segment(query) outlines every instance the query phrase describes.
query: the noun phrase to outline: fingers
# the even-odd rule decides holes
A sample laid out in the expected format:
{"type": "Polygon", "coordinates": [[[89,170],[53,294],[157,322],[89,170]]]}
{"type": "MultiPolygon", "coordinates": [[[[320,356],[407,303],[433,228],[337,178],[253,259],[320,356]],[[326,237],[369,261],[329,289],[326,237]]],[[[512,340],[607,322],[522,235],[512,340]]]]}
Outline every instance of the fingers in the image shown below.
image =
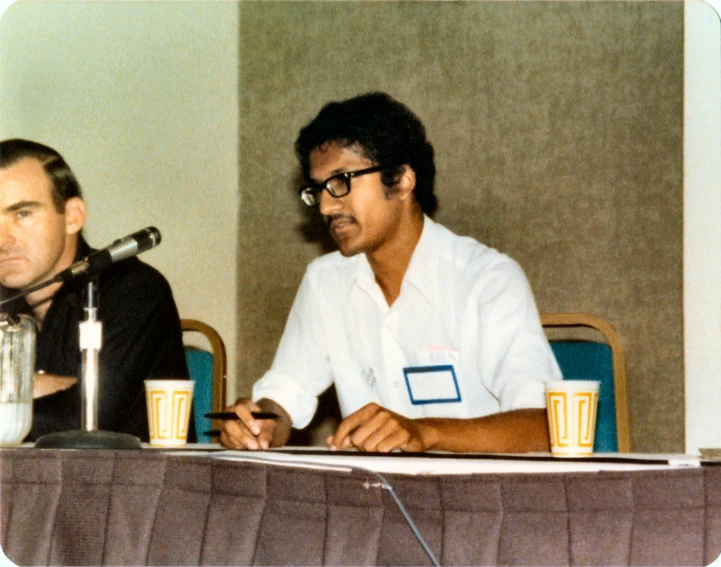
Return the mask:
{"type": "Polygon", "coordinates": [[[379,442],[376,447],[375,451],[385,453],[393,451],[398,449],[405,450],[409,443],[411,436],[407,430],[399,429],[390,434],[379,442]]]}
{"type": "Polygon", "coordinates": [[[221,425],[221,433],[220,440],[223,445],[232,449],[265,450],[270,446],[276,423],[272,420],[256,420],[251,416],[251,411],[260,411],[260,407],[247,398],[239,398],[233,406],[229,406],[225,411],[233,411],[238,416],[239,420],[222,420],[221,425]]]}
{"type": "Polygon", "coordinates": [[[358,410],[347,417],[342,421],[329,443],[330,450],[350,448],[353,444],[350,439],[350,435],[359,427],[377,413],[376,412],[382,408],[375,403],[371,403],[358,410]]]}
{"type": "Polygon", "coordinates": [[[363,443],[364,450],[385,453],[393,451],[397,449],[404,449],[413,435],[407,427],[409,422],[405,420],[401,422],[391,418],[377,431],[370,435],[363,443]]]}
{"type": "Polygon", "coordinates": [[[356,434],[351,435],[351,440],[358,449],[363,451],[387,453],[396,449],[400,449],[406,445],[410,437],[409,432],[392,415],[383,422],[379,421],[377,416],[369,423],[358,430],[356,434]]]}
{"type": "Polygon", "coordinates": [[[242,398],[236,402],[236,404],[229,409],[239,416],[239,422],[232,422],[243,424],[252,435],[257,436],[260,432],[261,426],[259,422],[253,418],[252,413],[254,411],[260,411],[259,406],[247,399],[242,398]]]}
{"type": "Polygon", "coordinates": [[[354,446],[362,451],[375,452],[388,452],[398,449],[404,450],[410,446],[422,446],[414,439],[417,435],[417,429],[413,421],[398,415],[375,404],[370,404],[346,418],[341,424],[333,437],[328,439],[331,450],[346,449],[354,446]]]}

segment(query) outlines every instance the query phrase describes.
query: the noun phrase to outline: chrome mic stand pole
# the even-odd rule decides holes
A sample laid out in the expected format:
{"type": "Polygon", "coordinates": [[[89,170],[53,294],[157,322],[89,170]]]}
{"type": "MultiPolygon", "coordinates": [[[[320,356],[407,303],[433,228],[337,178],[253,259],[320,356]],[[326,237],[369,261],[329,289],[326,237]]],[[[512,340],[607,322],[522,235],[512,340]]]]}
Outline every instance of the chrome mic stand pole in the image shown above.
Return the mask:
{"type": "Polygon", "coordinates": [[[97,318],[98,295],[97,274],[92,274],[88,280],[85,314],[85,320],[79,324],[80,348],[82,352],[82,371],[81,430],[65,431],[47,434],[39,438],[35,444],[35,448],[110,449],[141,449],[140,438],[128,434],[98,430],[99,354],[102,344],[102,324],[97,318]]]}
{"type": "Polygon", "coordinates": [[[85,320],[79,324],[79,342],[82,355],[82,430],[87,431],[96,431],[98,427],[98,396],[99,374],[99,354],[102,344],[102,323],[97,320],[97,280],[94,276],[89,278],[87,288],[87,299],[85,309],[85,320]]]}

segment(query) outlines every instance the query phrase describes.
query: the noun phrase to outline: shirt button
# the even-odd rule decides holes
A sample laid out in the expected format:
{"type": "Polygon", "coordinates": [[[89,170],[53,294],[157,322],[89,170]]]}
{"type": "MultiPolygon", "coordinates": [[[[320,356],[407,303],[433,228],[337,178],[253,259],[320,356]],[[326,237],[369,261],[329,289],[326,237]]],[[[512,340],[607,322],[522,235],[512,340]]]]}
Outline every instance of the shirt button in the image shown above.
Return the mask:
{"type": "Polygon", "coordinates": [[[394,389],[395,388],[399,388],[400,384],[400,382],[396,380],[396,381],[393,382],[394,389]]]}

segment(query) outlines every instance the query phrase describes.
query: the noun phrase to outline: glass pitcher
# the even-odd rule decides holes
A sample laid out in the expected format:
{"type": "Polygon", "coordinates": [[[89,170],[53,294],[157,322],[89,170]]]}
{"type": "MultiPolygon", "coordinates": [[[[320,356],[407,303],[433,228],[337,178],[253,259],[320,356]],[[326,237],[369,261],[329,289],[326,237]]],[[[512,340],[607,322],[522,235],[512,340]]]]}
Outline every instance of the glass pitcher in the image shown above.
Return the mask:
{"type": "Polygon", "coordinates": [[[32,416],[36,333],[34,320],[28,315],[9,316],[5,314],[0,314],[0,445],[19,445],[31,430],[32,416]]]}

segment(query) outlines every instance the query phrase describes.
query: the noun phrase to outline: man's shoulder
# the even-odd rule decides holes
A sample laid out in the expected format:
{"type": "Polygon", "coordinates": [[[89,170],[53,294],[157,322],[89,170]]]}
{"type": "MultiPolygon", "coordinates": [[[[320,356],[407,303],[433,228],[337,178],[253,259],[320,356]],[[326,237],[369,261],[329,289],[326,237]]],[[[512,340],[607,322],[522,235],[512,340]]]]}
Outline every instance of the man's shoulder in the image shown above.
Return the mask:
{"type": "Polygon", "coordinates": [[[316,258],[307,265],[303,279],[303,287],[309,287],[322,295],[344,289],[355,280],[359,272],[359,264],[364,257],[361,253],[350,257],[343,256],[338,250],[316,258]]]}
{"type": "Polygon", "coordinates": [[[167,329],[177,326],[179,337],[178,309],[169,283],[159,270],[135,258],[130,258],[112,265],[104,270],[99,280],[99,317],[110,326],[115,326],[116,322],[123,326],[143,325],[152,320],[154,324],[167,329]]]}
{"type": "Polygon", "coordinates": [[[102,293],[103,289],[144,294],[170,293],[170,286],[167,280],[160,271],[137,258],[129,258],[106,268],[100,277],[100,288],[102,293]]]}
{"type": "Polygon", "coordinates": [[[433,224],[434,238],[438,247],[438,255],[442,268],[459,270],[468,276],[475,277],[482,273],[495,270],[507,270],[516,271],[520,269],[519,264],[508,255],[469,236],[463,236],[456,234],[446,227],[437,223],[433,224]]]}

